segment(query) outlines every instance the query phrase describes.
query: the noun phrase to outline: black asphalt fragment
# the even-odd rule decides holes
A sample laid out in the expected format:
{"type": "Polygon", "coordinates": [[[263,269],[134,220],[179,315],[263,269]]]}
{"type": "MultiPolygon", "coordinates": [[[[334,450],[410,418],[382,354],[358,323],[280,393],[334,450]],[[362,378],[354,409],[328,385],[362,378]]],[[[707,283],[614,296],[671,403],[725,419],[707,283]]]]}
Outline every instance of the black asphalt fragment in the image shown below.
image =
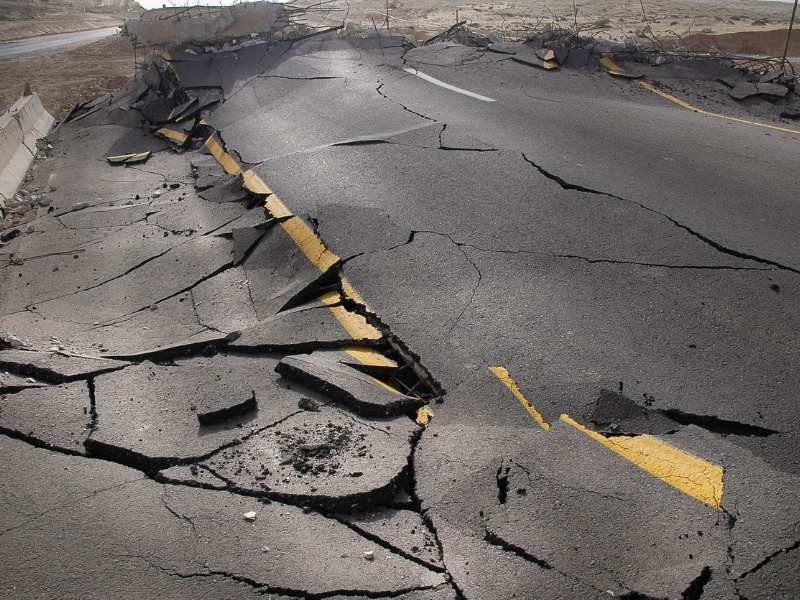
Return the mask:
{"type": "Polygon", "coordinates": [[[425,401],[389,389],[373,378],[341,362],[317,355],[305,355],[287,356],[280,361],[276,368],[277,372],[286,377],[304,383],[339,401],[358,414],[374,416],[392,416],[410,412],[423,406],[425,401]]]}
{"type": "Polygon", "coordinates": [[[232,381],[218,385],[214,385],[211,389],[196,405],[197,420],[203,425],[209,425],[217,423],[246,414],[257,409],[258,404],[253,389],[244,382],[232,381]]]}

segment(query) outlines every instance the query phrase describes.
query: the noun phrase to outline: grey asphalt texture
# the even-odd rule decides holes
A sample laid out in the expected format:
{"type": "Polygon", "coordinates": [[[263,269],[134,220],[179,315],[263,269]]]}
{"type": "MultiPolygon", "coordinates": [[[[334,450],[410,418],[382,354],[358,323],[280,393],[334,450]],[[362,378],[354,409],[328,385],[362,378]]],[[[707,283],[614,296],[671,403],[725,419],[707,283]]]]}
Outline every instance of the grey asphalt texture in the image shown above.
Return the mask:
{"type": "Polygon", "coordinates": [[[408,50],[399,38],[339,39],[333,37],[212,54],[172,53],[178,84],[165,67],[160,76],[80,108],[54,133],[21,198],[28,204],[5,219],[3,232],[17,230],[0,249],[0,563],[0,595],[18,598],[398,598],[424,600],[535,598],[796,598],[800,593],[796,555],[800,545],[799,362],[796,168],[800,138],[766,100],[736,104],[715,78],[742,75],[715,63],[628,67],[702,109],[785,129],[771,129],[695,113],[607,72],[582,52],[553,72],[538,68],[531,48],[507,44],[493,52],[447,43],[408,50]],[[724,489],[719,507],[702,502],[600,445],[560,416],[616,439],[646,435],[722,468],[724,489]],[[265,212],[264,200],[221,169],[202,144],[213,131],[244,169],[252,169],[339,259],[321,272],[288,233],[284,217],[265,212]],[[220,102],[176,125],[193,138],[183,145],[156,134],[173,107],[203,106],[212,96],[220,102]],[[550,429],[543,429],[488,367],[503,366],[550,429]],[[414,77],[406,67],[496,101],[487,103],[414,77]],[[143,164],[111,165],[106,156],[153,151],[143,164]],[[340,315],[369,322],[378,337],[345,329],[340,315]],[[361,365],[353,348],[383,356],[379,366],[361,365]],[[423,404],[434,413],[427,427],[413,420],[423,404]],[[348,297],[342,275],[359,296],[348,297]]]}

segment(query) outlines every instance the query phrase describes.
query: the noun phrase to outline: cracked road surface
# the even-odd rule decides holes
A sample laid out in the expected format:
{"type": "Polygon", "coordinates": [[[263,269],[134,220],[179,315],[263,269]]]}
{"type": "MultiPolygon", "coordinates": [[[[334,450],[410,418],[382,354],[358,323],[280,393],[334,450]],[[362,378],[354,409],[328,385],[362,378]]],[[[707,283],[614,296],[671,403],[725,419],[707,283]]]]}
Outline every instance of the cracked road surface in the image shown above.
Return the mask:
{"type": "Polygon", "coordinates": [[[53,148],[28,185],[37,197],[1,250],[0,463],[2,595],[12,597],[401,598],[411,600],[538,598],[796,598],[800,593],[797,564],[800,518],[798,294],[796,171],[800,135],[695,114],[590,66],[546,71],[530,60],[447,43],[408,50],[399,40],[317,39],[292,44],[258,45],[212,56],[172,53],[169,68],[121,93],[83,106],[52,137],[53,148]],[[114,165],[105,157],[153,152],[143,163],[114,165]]]}

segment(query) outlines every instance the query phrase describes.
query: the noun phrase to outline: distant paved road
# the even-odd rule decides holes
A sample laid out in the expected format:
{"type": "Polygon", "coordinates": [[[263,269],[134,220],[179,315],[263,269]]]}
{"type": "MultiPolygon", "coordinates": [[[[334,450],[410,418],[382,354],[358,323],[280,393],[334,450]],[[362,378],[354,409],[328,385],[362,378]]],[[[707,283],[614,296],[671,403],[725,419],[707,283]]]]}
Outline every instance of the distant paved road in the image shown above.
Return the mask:
{"type": "Polygon", "coordinates": [[[115,26],[100,29],[66,34],[60,34],[38,37],[15,42],[0,43],[0,61],[45,53],[56,50],[68,45],[73,45],[90,42],[113,34],[118,30],[115,26]]]}

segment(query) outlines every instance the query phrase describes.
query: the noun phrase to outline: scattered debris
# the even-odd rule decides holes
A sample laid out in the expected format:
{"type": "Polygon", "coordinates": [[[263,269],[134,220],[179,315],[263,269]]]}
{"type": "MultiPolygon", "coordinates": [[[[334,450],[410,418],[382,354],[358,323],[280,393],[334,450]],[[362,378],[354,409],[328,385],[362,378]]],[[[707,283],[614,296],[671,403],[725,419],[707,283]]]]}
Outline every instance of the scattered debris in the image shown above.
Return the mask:
{"type": "Polygon", "coordinates": [[[144,163],[149,159],[153,152],[147,151],[149,152],[136,153],[111,156],[107,156],[106,158],[109,163],[116,165],[127,165],[144,163]]]}
{"type": "Polygon", "coordinates": [[[248,521],[255,521],[257,517],[257,513],[254,511],[251,511],[244,513],[243,518],[248,521]]]}

